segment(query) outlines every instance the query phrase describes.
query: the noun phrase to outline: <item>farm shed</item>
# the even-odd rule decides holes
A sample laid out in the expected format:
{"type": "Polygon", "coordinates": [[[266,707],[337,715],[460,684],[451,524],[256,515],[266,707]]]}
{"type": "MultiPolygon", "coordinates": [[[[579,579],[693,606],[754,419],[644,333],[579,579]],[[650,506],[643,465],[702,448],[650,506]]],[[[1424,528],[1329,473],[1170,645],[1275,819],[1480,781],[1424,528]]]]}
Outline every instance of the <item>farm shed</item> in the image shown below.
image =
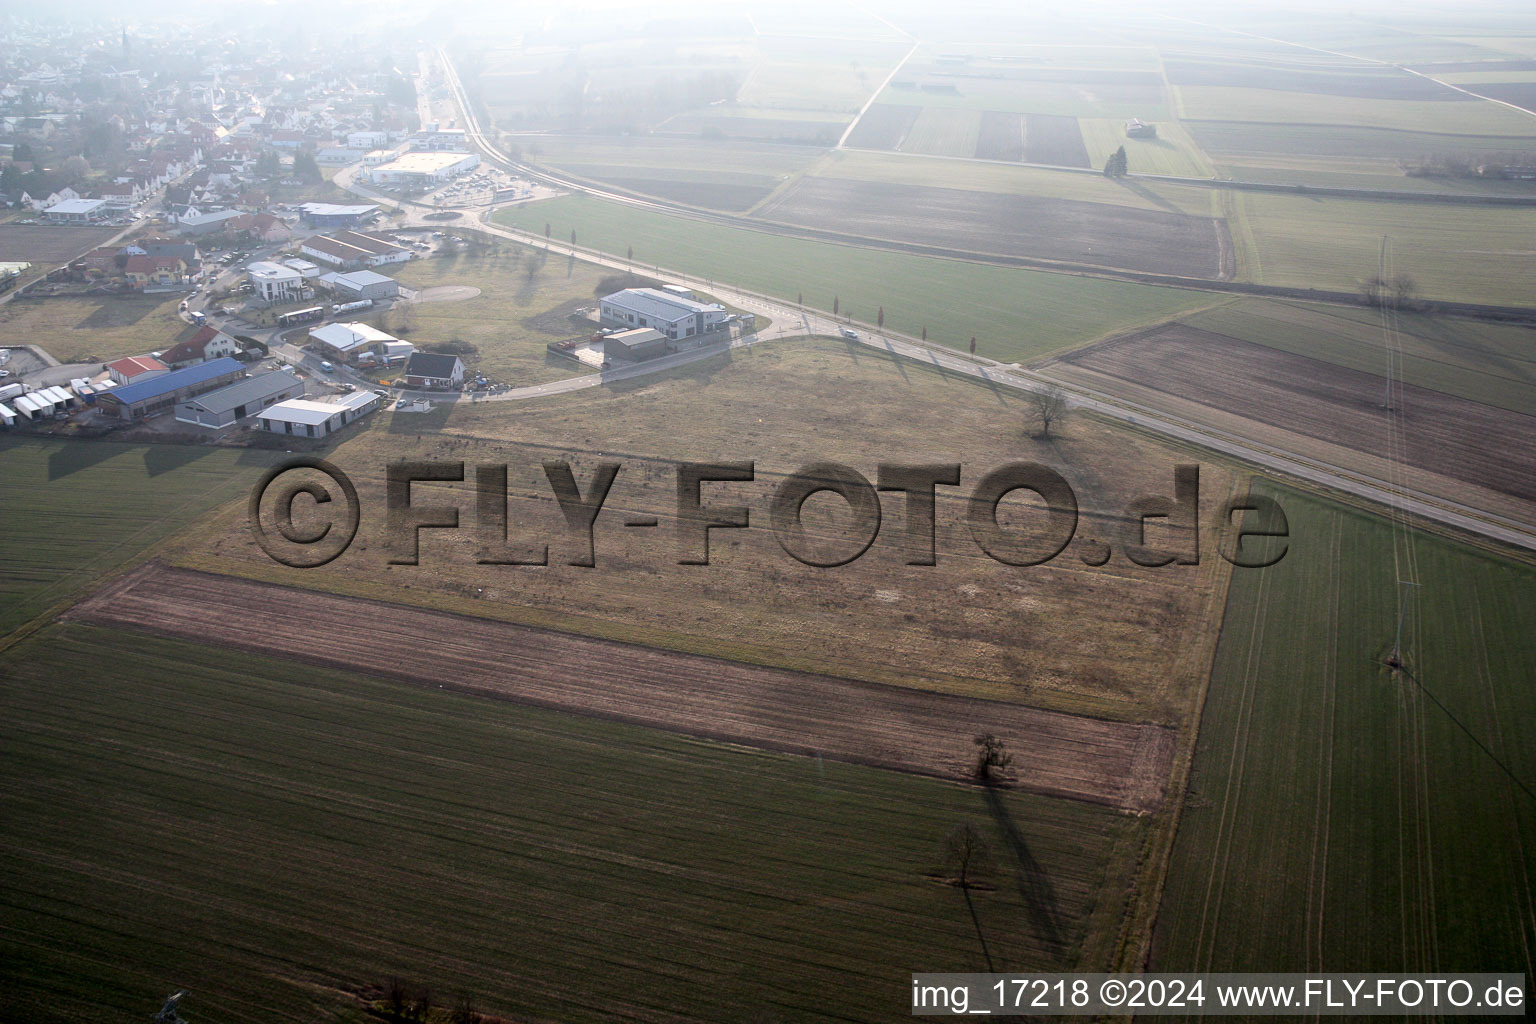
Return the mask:
{"type": "Polygon", "coordinates": [[[646,360],[666,353],[667,338],[660,332],[652,328],[638,328],[613,333],[603,338],[603,348],[605,357],[636,361],[646,360]]]}
{"type": "Polygon", "coordinates": [[[244,376],[244,366],[233,358],[221,357],[147,380],[121,386],[98,396],[97,404],[106,415],[128,420],[136,420],[159,414],[170,409],[177,403],[234,382],[244,376]]]}
{"type": "Polygon", "coordinates": [[[303,382],[287,370],[279,370],[248,378],[177,404],[174,416],[178,421],[213,429],[226,427],[281,401],[302,396],[305,390],[303,382]]]}
{"type": "Polygon", "coordinates": [[[267,408],[259,414],[260,429],[275,433],[309,437],[324,437],[375,409],[380,401],[379,396],[371,392],[361,391],[348,395],[336,402],[322,402],[303,399],[295,399],[278,403],[267,408]]]}

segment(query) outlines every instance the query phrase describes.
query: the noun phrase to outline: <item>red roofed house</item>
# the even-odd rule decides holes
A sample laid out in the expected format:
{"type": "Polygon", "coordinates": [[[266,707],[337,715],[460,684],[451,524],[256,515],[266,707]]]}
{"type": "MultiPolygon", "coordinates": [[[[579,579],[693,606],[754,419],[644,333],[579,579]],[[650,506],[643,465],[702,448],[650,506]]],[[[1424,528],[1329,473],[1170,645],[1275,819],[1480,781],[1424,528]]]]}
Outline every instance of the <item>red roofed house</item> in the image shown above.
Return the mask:
{"type": "Polygon", "coordinates": [[[151,356],[135,356],[121,359],[108,365],[107,369],[112,379],[119,385],[150,380],[169,372],[169,368],[158,359],[151,356]]]}
{"type": "Polygon", "coordinates": [[[211,326],[204,326],[192,337],[159,354],[159,361],[171,369],[178,369],[216,358],[234,355],[238,350],[238,345],[232,337],[211,326]]]}
{"type": "Polygon", "coordinates": [[[151,286],[171,286],[181,283],[187,269],[185,261],[177,257],[134,255],[129,257],[124,267],[124,276],[131,285],[141,288],[151,286]]]}

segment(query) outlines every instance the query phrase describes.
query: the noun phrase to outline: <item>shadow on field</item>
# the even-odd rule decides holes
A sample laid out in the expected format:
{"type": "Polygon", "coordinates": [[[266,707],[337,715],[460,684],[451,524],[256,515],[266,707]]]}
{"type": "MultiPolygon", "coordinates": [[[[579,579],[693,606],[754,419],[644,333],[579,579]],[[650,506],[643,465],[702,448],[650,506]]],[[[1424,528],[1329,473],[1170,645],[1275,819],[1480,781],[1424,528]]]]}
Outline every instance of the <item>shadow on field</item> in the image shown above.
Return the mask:
{"type": "Polygon", "coordinates": [[[75,326],[77,330],[103,329],[137,324],[146,316],[158,309],[163,299],[158,300],[143,296],[136,298],[115,298],[102,304],[75,326]]]}
{"type": "Polygon", "coordinates": [[[144,455],[144,464],[149,476],[153,477],[185,467],[207,456],[217,449],[211,446],[199,445],[153,444],[146,447],[144,455]]]}
{"type": "Polygon", "coordinates": [[[1052,952],[1061,953],[1065,947],[1059,923],[1060,912],[1050,880],[1028,849],[1026,839],[1015,823],[995,787],[987,786],[983,789],[989,810],[1006,838],[1008,850],[1012,852],[1017,862],[1015,874],[1022,902],[1033,925],[1052,952]]]}
{"type": "Polygon", "coordinates": [[[106,461],[125,451],[125,446],[115,444],[75,440],[67,442],[50,454],[48,460],[48,481],[58,480],[106,461]]]}
{"type": "Polygon", "coordinates": [[[1182,215],[1183,211],[1176,205],[1153,192],[1148,188],[1129,178],[1112,178],[1116,183],[1163,210],[1173,213],[1182,215]]]}

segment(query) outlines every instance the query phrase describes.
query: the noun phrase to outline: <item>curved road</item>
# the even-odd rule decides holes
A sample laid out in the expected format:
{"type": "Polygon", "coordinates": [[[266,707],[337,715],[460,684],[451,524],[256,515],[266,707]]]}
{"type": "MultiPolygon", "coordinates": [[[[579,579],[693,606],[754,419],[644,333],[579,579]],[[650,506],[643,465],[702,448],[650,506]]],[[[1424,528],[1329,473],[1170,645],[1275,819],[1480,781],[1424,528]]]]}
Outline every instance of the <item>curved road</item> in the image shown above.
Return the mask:
{"type": "MultiPolygon", "coordinates": [[[[1209,449],[1276,473],[1337,490],[1527,550],[1536,550],[1536,526],[1435,496],[1396,489],[1389,482],[1099,392],[1060,382],[1044,374],[939,347],[895,332],[874,331],[859,323],[859,344],[1026,393],[1057,385],[1067,392],[1069,405],[1187,444],[1209,449]]],[[[773,319],[769,330],[630,366],[485,396],[470,401],[512,401],[555,396],[677,368],[737,348],[779,338],[834,336],[848,324],[827,314],[721,284],[659,269],[659,273],[678,283],[711,294],[736,307],[773,319]]],[[[475,229],[555,253],[620,270],[630,270],[630,260],[557,242],[490,222],[488,210],[475,229]]],[[[468,136],[494,163],[580,191],[594,193],[586,186],[531,172],[507,159],[485,141],[450,61],[442,54],[441,61],[464,116],[468,136]]],[[[353,170],[336,176],[336,181],[359,195],[406,210],[408,224],[442,226],[422,218],[428,209],[396,202],[352,181],[353,170]]],[[[596,192],[600,196],[642,206],[664,207],[616,194],[596,192]]],[[[419,395],[440,402],[445,396],[440,393],[419,395]]]]}

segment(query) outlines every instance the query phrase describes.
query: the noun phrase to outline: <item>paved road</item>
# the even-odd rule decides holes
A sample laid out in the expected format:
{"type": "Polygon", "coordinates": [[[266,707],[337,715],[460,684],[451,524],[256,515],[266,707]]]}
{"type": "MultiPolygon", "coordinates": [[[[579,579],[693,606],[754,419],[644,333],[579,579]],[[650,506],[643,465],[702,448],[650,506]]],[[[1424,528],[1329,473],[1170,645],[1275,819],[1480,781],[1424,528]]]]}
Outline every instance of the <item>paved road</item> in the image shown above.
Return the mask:
{"type": "MultiPolygon", "coordinates": [[[[1536,550],[1536,527],[1459,503],[1416,492],[1399,493],[1390,483],[1248,438],[1183,419],[1114,396],[1059,382],[1044,374],[939,347],[893,332],[875,331],[857,324],[859,343],[1025,393],[1056,385],[1067,391],[1069,404],[1162,436],[1225,454],[1283,475],[1325,486],[1522,548],[1536,550]]],[[[806,309],[709,280],[657,269],[672,281],[717,296],[721,301],[772,318],[773,326],[759,336],[556,383],[509,390],[478,400],[511,401],[547,397],[668,370],[719,354],[728,348],[782,338],[837,334],[845,325],[824,312],[806,309]]],[[[489,222],[489,210],[475,229],[622,271],[630,269],[631,261],[557,242],[489,222]]],[[[440,52],[442,66],[459,101],[469,139],[494,163],[514,167],[481,133],[450,60],[440,52]]],[[[428,209],[393,202],[338,175],[336,180],[360,194],[406,209],[406,223],[433,224],[420,218],[428,209]]],[[[612,196],[636,205],[649,205],[629,197],[612,196]]],[[[591,193],[593,189],[571,182],[572,188],[591,193]]]]}

